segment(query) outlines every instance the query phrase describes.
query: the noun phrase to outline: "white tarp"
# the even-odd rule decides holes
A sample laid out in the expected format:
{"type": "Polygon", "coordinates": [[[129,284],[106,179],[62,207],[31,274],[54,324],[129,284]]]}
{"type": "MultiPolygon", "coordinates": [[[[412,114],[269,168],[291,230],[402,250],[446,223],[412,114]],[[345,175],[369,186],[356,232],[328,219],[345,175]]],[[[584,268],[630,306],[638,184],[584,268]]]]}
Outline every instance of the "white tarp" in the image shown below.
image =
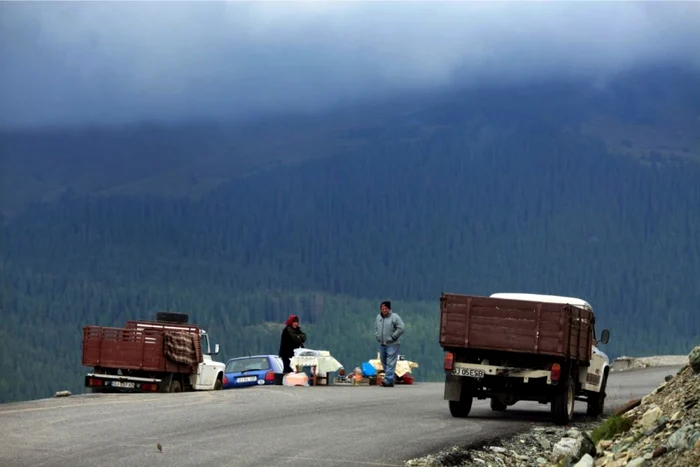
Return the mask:
{"type": "Polygon", "coordinates": [[[336,372],[343,367],[328,351],[299,348],[300,349],[295,349],[295,355],[290,361],[290,365],[294,370],[297,367],[316,366],[317,375],[324,376],[329,372],[336,372]]]}

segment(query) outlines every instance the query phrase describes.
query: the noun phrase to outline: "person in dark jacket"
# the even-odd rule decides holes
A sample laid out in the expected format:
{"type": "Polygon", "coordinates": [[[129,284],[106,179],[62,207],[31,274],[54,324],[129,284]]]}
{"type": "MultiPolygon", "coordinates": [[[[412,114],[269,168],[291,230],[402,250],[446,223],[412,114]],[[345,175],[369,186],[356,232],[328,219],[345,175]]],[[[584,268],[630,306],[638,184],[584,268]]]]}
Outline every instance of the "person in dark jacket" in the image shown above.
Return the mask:
{"type": "Polygon", "coordinates": [[[286,325],[282,332],[279,351],[279,356],[283,361],[285,374],[293,371],[290,365],[291,358],[294,357],[294,349],[303,347],[303,345],[306,339],[306,335],[299,326],[299,317],[291,314],[284,324],[286,325]]]}

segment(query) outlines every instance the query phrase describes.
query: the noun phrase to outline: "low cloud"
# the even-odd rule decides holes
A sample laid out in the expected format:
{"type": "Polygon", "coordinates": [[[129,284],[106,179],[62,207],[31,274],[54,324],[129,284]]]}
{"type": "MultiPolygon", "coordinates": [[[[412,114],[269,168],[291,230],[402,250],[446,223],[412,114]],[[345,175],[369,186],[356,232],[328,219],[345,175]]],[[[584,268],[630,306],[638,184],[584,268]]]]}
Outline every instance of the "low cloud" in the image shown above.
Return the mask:
{"type": "Polygon", "coordinates": [[[245,117],[267,112],[312,111],[341,102],[402,92],[499,81],[510,82],[577,76],[601,80],[634,67],[665,63],[700,66],[700,3],[690,2],[402,2],[112,2],[3,2],[0,6],[0,126],[128,122],[142,119],[157,120],[245,117]]]}

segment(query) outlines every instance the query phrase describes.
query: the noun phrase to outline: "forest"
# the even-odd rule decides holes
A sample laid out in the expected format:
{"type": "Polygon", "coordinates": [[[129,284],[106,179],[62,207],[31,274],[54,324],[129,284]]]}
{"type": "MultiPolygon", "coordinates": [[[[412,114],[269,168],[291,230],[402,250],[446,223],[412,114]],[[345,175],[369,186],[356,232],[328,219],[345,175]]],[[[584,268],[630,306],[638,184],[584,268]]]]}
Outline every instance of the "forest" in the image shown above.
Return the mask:
{"type": "MultiPolygon", "coordinates": [[[[299,314],[310,348],[327,349],[349,369],[377,355],[371,326],[381,300],[390,299],[407,325],[400,352],[421,365],[414,373],[418,381],[440,381],[442,352],[438,344],[439,298],[441,291],[488,295],[495,292],[514,291],[577,296],[593,304],[598,326],[611,329],[610,343],[602,348],[609,356],[687,353],[700,340],[700,320],[695,308],[700,299],[700,164],[689,158],[672,158],[651,150],[645,159],[616,150],[604,138],[581,131],[580,123],[531,108],[529,100],[504,117],[486,106],[478,119],[455,107],[447,123],[407,133],[406,121],[361,134],[362,142],[330,157],[311,158],[230,179],[192,197],[149,192],[99,193],[67,188],[49,202],[33,200],[2,223],[0,362],[0,403],[44,397],[64,388],[81,393],[85,369],[80,364],[81,327],[86,324],[121,325],[128,319],[151,318],[160,310],[185,311],[223,347],[219,360],[252,353],[277,353],[282,324],[289,314],[299,314]]],[[[415,118],[411,126],[449,112],[444,103],[415,118]]]]}

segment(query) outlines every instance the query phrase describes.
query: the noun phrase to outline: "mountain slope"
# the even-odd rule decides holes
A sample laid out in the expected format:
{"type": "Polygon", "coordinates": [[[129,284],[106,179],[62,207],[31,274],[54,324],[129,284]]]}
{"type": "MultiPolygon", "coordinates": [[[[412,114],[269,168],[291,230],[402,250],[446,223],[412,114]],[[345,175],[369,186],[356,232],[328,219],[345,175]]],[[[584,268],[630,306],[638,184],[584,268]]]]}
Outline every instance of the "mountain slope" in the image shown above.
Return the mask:
{"type": "Polygon", "coordinates": [[[603,141],[611,152],[630,155],[643,160],[700,160],[700,74],[682,69],[663,68],[624,74],[608,82],[594,83],[576,81],[540,84],[509,88],[495,86],[410,96],[381,102],[361,103],[338,108],[327,114],[285,116],[242,124],[206,123],[165,126],[152,123],[121,127],[60,128],[19,131],[0,130],[0,212],[11,215],[20,211],[31,201],[54,200],[65,192],[100,194],[148,194],[182,197],[198,197],[223,183],[261,171],[314,159],[346,155],[355,151],[370,150],[377,141],[407,143],[441,135],[442,131],[464,131],[496,137],[534,121],[547,122],[563,131],[603,141]]]}
{"type": "Polygon", "coordinates": [[[195,197],[67,192],[51,203],[30,205],[14,214],[2,228],[2,306],[4,326],[0,372],[10,400],[49,395],[57,384],[79,391],[85,369],[79,367],[81,324],[115,325],[132,318],[150,318],[160,308],[185,311],[210,330],[223,347],[223,358],[254,352],[276,352],[281,324],[289,313],[299,314],[309,331],[311,347],[328,349],[349,368],[375,355],[371,325],[379,300],[390,298],[409,326],[402,353],[421,364],[419,379],[440,379],[441,351],[437,344],[438,298],[441,291],[489,294],[498,291],[525,291],[579,296],[593,303],[600,326],[611,328],[610,354],[681,353],[697,339],[700,263],[700,165],[687,158],[652,158],[643,165],[636,159],[610,152],[609,144],[577,130],[588,117],[560,103],[579,99],[565,86],[513,91],[509,95],[482,93],[482,104],[465,107],[462,94],[454,97],[452,106],[440,99],[402,116],[402,121],[353,134],[364,142],[343,154],[303,161],[219,184],[195,197]],[[30,366],[16,365],[15,348],[31,348],[35,352],[30,366]]]}

